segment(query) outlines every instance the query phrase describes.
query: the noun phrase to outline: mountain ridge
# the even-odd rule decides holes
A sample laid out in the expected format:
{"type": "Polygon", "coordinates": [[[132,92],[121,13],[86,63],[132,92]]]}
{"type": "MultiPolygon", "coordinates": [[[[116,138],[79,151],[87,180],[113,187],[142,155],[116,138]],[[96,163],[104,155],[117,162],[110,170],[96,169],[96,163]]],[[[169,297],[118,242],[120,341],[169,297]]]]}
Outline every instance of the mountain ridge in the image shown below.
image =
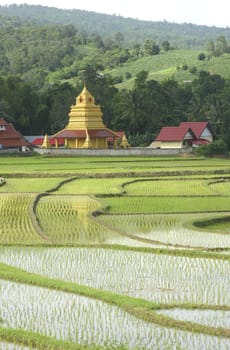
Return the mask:
{"type": "Polygon", "coordinates": [[[25,4],[19,5],[0,6],[0,16],[15,17],[35,23],[46,24],[74,25],[77,30],[98,33],[104,39],[112,36],[118,32],[122,33],[124,37],[124,45],[131,47],[134,44],[140,44],[145,40],[150,38],[159,43],[164,40],[169,40],[171,44],[178,47],[191,48],[200,48],[209,40],[213,40],[218,36],[224,35],[230,41],[230,28],[226,27],[224,28],[212,26],[192,24],[193,23],[177,23],[165,21],[146,21],[118,15],[110,15],[91,11],[75,9],[68,10],[45,6],[37,5],[29,5],[25,4]]]}

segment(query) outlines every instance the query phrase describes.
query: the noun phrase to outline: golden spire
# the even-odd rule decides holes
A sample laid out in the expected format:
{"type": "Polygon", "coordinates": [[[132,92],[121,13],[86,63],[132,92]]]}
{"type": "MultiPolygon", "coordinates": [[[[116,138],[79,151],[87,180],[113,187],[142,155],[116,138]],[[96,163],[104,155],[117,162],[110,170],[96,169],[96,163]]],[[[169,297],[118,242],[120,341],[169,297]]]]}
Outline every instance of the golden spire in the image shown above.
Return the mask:
{"type": "Polygon", "coordinates": [[[100,129],[105,128],[102,118],[102,114],[100,106],[95,104],[95,99],[87,89],[85,84],[82,92],[77,96],[76,100],[76,104],[71,106],[71,110],[69,114],[69,122],[66,129],[76,130],[83,129],[100,129]]]}
{"type": "Polygon", "coordinates": [[[86,137],[83,147],[84,148],[88,149],[93,147],[92,146],[89,134],[88,135],[88,131],[86,128],[85,132],[86,130],[86,137]]]}
{"type": "Polygon", "coordinates": [[[129,145],[126,135],[125,134],[125,132],[122,137],[122,139],[120,145],[121,148],[129,148],[130,147],[130,143],[129,145]]]}
{"type": "Polygon", "coordinates": [[[51,145],[47,134],[46,134],[43,140],[42,146],[40,147],[45,148],[51,148],[51,145]]]}

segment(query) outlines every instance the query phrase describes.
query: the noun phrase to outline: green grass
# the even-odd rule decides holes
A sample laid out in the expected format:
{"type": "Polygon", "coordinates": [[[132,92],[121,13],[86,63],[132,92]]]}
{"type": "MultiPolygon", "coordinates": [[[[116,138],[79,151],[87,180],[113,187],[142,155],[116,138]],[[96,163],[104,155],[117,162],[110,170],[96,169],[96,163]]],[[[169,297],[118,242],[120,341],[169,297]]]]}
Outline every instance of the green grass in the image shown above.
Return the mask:
{"type": "Polygon", "coordinates": [[[9,343],[16,344],[29,347],[29,349],[40,350],[49,350],[47,349],[54,350],[107,350],[103,347],[97,346],[89,346],[81,344],[74,344],[70,342],[60,340],[33,332],[26,331],[21,329],[12,329],[4,328],[0,327],[0,341],[4,341],[9,343]]]}

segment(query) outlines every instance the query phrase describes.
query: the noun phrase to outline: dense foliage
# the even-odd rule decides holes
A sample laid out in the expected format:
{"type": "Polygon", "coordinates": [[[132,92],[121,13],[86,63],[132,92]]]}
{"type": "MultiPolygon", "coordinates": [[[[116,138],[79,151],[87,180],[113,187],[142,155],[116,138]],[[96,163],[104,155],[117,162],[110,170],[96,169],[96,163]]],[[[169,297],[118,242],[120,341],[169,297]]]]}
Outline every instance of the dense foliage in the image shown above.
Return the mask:
{"type": "Polygon", "coordinates": [[[201,26],[189,23],[178,24],[165,21],[154,22],[150,21],[143,21],[131,18],[125,18],[118,15],[107,15],[88,11],[84,11],[75,9],[71,10],[64,10],[51,7],[33,6],[24,4],[22,5],[0,6],[0,16],[18,17],[25,21],[31,21],[42,24],[50,24],[73,25],[78,31],[93,32],[97,33],[104,39],[111,39],[117,32],[121,32],[126,46],[130,47],[136,44],[141,44],[147,39],[154,39],[159,45],[164,41],[169,41],[174,46],[192,48],[203,47],[207,41],[212,40],[219,36],[225,36],[229,41],[230,37],[230,28],[224,28],[201,26]]]}
{"type": "Polygon", "coordinates": [[[122,82],[123,76],[113,75],[112,71],[128,62],[138,62],[145,58],[159,57],[160,61],[175,50],[175,41],[169,34],[179,36],[174,28],[187,29],[190,41],[195,34],[198,41],[207,37],[204,52],[195,55],[197,62],[206,62],[223,55],[229,57],[228,29],[212,28],[189,25],[180,25],[165,23],[145,22],[113,16],[107,16],[79,10],[67,11],[38,6],[15,5],[7,7],[0,7],[0,35],[0,116],[13,123],[25,135],[52,133],[63,128],[67,121],[70,106],[80,92],[85,81],[89,90],[95,96],[96,102],[102,106],[105,124],[115,130],[124,129],[132,145],[149,145],[162,126],[178,125],[180,121],[192,121],[209,120],[217,138],[221,138],[230,147],[230,104],[229,100],[230,80],[219,74],[213,74],[184,62],[181,67],[177,67],[181,74],[188,71],[194,78],[187,84],[180,84],[172,77],[159,81],[151,79],[148,69],[143,70],[143,64],[135,74],[125,71],[125,78],[128,82],[132,78],[133,82],[132,87],[128,90],[116,85],[122,82]],[[108,29],[106,35],[98,31],[95,22],[100,23],[100,28],[106,28],[106,20],[110,21],[111,33],[108,29]],[[133,22],[138,29],[139,41],[133,31],[133,22]],[[145,28],[154,30],[150,37],[148,29],[143,35],[145,28]],[[114,23],[119,23],[117,30],[114,23]],[[220,36],[213,38],[214,33],[220,36]],[[126,26],[127,34],[122,24],[126,26]],[[202,33],[198,36],[196,30],[202,33]]]}

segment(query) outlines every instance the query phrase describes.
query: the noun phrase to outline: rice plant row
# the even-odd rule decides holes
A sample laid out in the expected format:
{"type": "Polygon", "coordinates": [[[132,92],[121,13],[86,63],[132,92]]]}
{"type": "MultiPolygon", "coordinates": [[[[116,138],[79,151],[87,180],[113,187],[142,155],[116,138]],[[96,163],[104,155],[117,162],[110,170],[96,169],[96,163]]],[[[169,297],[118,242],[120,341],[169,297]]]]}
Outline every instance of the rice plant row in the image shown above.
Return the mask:
{"type": "Polygon", "coordinates": [[[12,193],[25,192],[25,193],[29,192],[33,193],[34,192],[42,192],[55,186],[64,178],[58,178],[42,177],[36,178],[38,177],[24,177],[26,178],[21,177],[19,178],[7,178],[5,185],[0,187],[0,193],[3,192],[12,193]]]}
{"type": "Polygon", "coordinates": [[[144,195],[167,196],[200,196],[219,195],[211,188],[207,186],[207,181],[197,179],[197,180],[190,179],[184,180],[174,180],[170,179],[166,180],[159,180],[149,179],[143,180],[136,180],[126,184],[124,188],[128,194],[137,195],[144,195]]]}
{"type": "Polygon", "coordinates": [[[23,157],[5,157],[1,159],[1,175],[8,174],[26,174],[51,176],[53,174],[77,174],[114,173],[143,172],[150,171],[154,173],[163,172],[177,172],[181,170],[184,172],[185,170],[194,172],[197,171],[206,171],[210,173],[212,171],[229,171],[229,159],[204,159],[200,158],[186,159],[182,159],[178,157],[126,157],[74,157],[59,157],[61,158],[41,157],[37,156],[26,159],[23,157]]]}
{"type": "MultiPolygon", "coordinates": [[[[213,213],[203,213],[197,214],[155,214],[143,215],[139,214],[135,215],[130,214],[114,215],[101,215],[99,218],[99,222],[127,234],[146,239],[149,239],[171,245],[182,245],[192,247],[197,247],[214,248],[221,247],[223,248],[230,247],[230,239],[229,230],[226,225],[225,230],[220,230],[221,226],[217,226],[215,230],[219,229],[218,233],[206,230],[201,230],[197,227],[192,226],[192,221],[209,220],[213,219],[213,213]]],[[[221,218],[230,215],[230,213],[220,213],[215,215],[221,220],[221,218]]],[[[228,226],[229,228],[229,220],[228,222],[228,226]]]]}
{"type": "Polygon", "coordinates": [[[229,211],[230,205],[230,197],[216,197],[211,199],[208,197],[201,197],[203,198],[195,197],[153,197],[126,196],[120,197],[103,198],[104,208],[110,213],[131,214],[148,213],[173,213],[204,212],[208,212],[229,211]]]}
{"type": "Polygon", "coordinates": [[[83,194],[81,195],[88,194],[118,194],[122,192],[123,190],[121,186],[122,186],[123,182],[128,180],[125,178],[80,178],[76,180],[71,182],[64,185],[58,190],[58,194],[83,194]]]}
{"type": "Polygon", "coordinates": [[[94,300],[88,298],[50,290],[42,288],[18,284],[12,282],[0,281],[2,287],[0,290],[0,297],[2,306],[0,311],[4,326],[10,328],[19,328],[50,336],[63,340],[68,340],[74,343],[90,345],[97,344],[110,348],[114,348],[120,346],[124,346],[128,349],[154,349],[158,350],[173,347],[190,349],[199,348],[202,344],[202,349],[207,350],[216,348],[227,349],[228,340],[224,338],[220,338],[201,334],[195,334],[191,332],[185,332],[153,325],[141,320],[139,320],[116,307],[94,300]]]}
{"type": "Polygon", "coordinates": [[[41,226],[43,230],[49,238],[49,239],[55,243],[66,243],[70,244],[77,243],[90,243],[94,242],[101,243],[105,241],[109,237],[113,237],[117,235],[115,232],[110,232],[93,221],[89,219],[88,215],[90,211],[100,206],[100,203],[94,199],[86,196],[73,196],[69,195],[65,196],[53,195],[55,196],[46,196],[41,199],[37,207],[37,215],[41,226]]]}
{"type": "Polygon", "coordinates": [[[139,252],[131,251],[121,251],[98,248],[18,248],[0,248],[0,262],[8,264],[33,273],[76,283],[96,288],[145,299],[157,303],[170,304],[174,303],[181,304],[186,303],[197,304],[230,305],[230,293],[229,295],[230,282],[229,271],[230,265],[229,261],[201,258],[192,258],[139,252]]]}
{"type": "Polygon", "coordinates": [[[209,186],[212,190],[221,195],[230,196],[230,182],[229,180],[227,181],[223,181],[211,183],[210,182],[209,186]]]}
{"type": "Polygon", "coordinates": [[[188,321],[190,322],[202,324],[214,327],[222,327],[228,329],[230,329],[230,311],[214,310],[188,310],[181,308],[173,308],[175,309],[166,310],[162,310],[158,311],[159,314],[166,315],[170,317],[172,317],[178,320],[188,321]]]}
{"type": "Polygon", "coordinates": [[[37,350],[33,348],[33,349],[31,347],[23,346],[12,343],[2,342],[0,340],[0,350],[35,350],[37,350]]]}
{"type": "Polygon", "coordinates": [[[40,243],[41,239],[34,230],[29,216],[29,208],[32,202],[33,198],[33,194],[1,194],[0,199],[0,210],[1,214],[0,227],[0,243],[8,244],[17,243],[40,243]]]}

